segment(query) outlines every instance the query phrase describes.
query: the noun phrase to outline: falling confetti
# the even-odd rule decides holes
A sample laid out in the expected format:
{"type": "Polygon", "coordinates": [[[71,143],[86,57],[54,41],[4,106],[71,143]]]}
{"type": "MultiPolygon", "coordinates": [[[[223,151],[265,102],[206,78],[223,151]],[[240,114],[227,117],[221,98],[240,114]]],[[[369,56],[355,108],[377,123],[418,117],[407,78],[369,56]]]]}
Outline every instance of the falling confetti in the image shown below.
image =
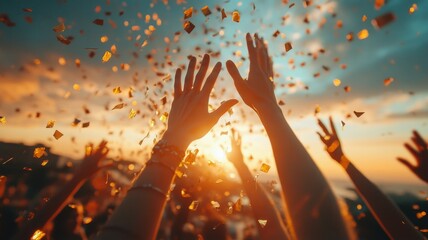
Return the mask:
{"type": "Polygon", "coordinates": [[[409,14],[413,14],[418,8],[416,3],[412,4],[412,5],[409,9],[409,14]]]}
{"type": "Polygon", "coordinates": [[[65,31],[65,27],[64,23],[59,23],[61,24],[56,25],[53,29],[54,32],[58,33],[63,32],[65,31]]]}
{"type": "Polygon", "coordinates": [[[31,240],[42,240],[46,235],[46,233],[45,233],[41,230],[38,229],[38,231],[37,229],[31,237],[31,240]]]}
{"type": "Polygon", "coordinates": [[[368,30],[366,29],[364,29],[359,32],[358,33],[358,37],[360,40],[364,40],[364,39],[368,38],[369,34],[368,30]]]}
{"type": "Polygon", "coordinates": [[[358,118],[364,114],[366,112],[361,112],[353,111],[356,117],[358,118]]]}
{"type": "Polygon", "coordinates": [[[263,219],[258,219],[258,222],[263,229],[266,225],[267,223],[267,220],[263,219]]]}
{"type": "Polygon", "coordinates": [[[389,77],[385,79],[384,80],[384,86],[389,86],[394,80],[394,78],[393,77],[389,77]]]}
{"type": "Polygon", "coordinates": [[[46,155],[45,148],[46,147],[37,147],[39,148],[35,148],[33,153],[33,157],[36,158],[41,158],[41,157],[46,155]]]}
{"type": "Polygon", "coordinates": [[[285,44],[285,48],[286,52],[290,51],[292,48],[291,42],[286,42],[285,44]]]}
{"type": "Polygon", "coordinates": [[[270,169],[271,168],[270,165],[263,163],[262,164],[260,168],[260,172],[261,171],[265,173],[269,173],[268,172],[270,169]]]}
{"type": "Polygon", "coordinates": [[[211,14],[211,12],[208,6],[203,6],[205,7],[201,8],[201,10],[205,17],[206,16],[207,16],[211,14]]]}
{"type": "Polygon", "coordinates": [[[192,32],[195,27],[196,26],[189,21],[185,21],[187,22],[184,22],[183,27],[185,31],[189,34],[192,32]]]}
{"type": "Polygon", "coordinates": [[[2,124],[6,124],[6,117],[4,116],[0,116],[0,123],[2,124]]]}
{"type": "Polygon", "coordinates": [[[240,20],[240,13],[237,11],[233,11],[232,15],[232,19],[234,22],[238,22],[239,24],[240,20]]]}
{"type": "Polygon", "coordinates": [[[113,87],[113,92],[114,94],[118,94],[122,92],[120,87],[115,87],[114,89],[113,87]]]}
{"type": "Polygon", "coordinates": [[[60,139],[63,135],[64,134],[59,131],[57,130],[56,129],[53,135],[56,140],[60,139]]]}
{"type": "Polygon", "coordinates": [[[43,165],[43,167],[47,165],[49,161],[50,160],[43,160],[41,164],[42,167],[43,165]]]}
{"type": "Polygon", "coordinates": [[[124,103],[120,103],[120,104],[115,105],[112,110],[118,109],[122,109],[123,108],[125,104],[124,103]]]}
{"type": "Polygon", "coordinates": [[[105,52],[102,58],[102,62],[104,63],[109,61],[112,55],[113,54],[109,51],[105,51],[105,52]]]}
{"type": "Polygon", "coordinates": [[[129,119],[135,118],[134,117],[136,116],[137,112],[136,110],[135,112],[135,110],[131,108],[130,112],[129,113],[129,117],[128,115],[129,119]]]}
{"type": "Polygon", "coordinates": [[[86,122],[82,123],[82,128],[86,128],[90,126],[90,122],[86,122]]]}
{"type": "Polygon", "coordinates": [[[198,207],[199,203],[198,201],[191,201],[193,202],[189,205],[188,209],[192,211],[196,211],[198,207]]]}
{"type": "Polygon", "coordinates": [[[393,13],[389,12],[377,17],[371,21],[371,24],[377,29],[383,28],[385,26],[391,23],[395,20],[395,16],[393,13]]]}
{"type": "Polygon", "coordinates": [[[184,19],[188,19],[188,18],[192,17],[193,11],[193,7],[191,7],[187,9],[184,11],[184,19]]]}
{"type": "Polygon", "coordinates": [[[341,80],[339,79],[334,79],[333,82],[334,86],[338,87],[339,86],[341,85],[341,80]]]}

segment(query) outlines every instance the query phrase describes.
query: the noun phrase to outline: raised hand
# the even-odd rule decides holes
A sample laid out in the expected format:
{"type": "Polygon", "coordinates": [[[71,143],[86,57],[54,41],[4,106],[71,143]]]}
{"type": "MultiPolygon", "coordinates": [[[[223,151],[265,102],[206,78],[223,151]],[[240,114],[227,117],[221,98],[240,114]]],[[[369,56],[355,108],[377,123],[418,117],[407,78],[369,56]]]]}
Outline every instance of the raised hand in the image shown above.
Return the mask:
{"type": "Polygon", "coordinates": [[[235,64],[230,60],[226,62],[227,69],[234,81],[235,86],[240,95],[245,103],[259,113],[263,107],[272,106],[276,106],[276,98],[274,93],[273,74],[273,64],[271,59],[268,54],[267,46],[264,44],[263,39],[260,39],[256,33],[254,40],[248,32],[246,38],[250,64],[250,69],[248,77],[248,80],[244,80],[241,76],[235,64]]]}
{"type": "Polygon", "coordinates": [[[234,105],[238,102],[236,99],[227,100],[217,109],[209,114],[208,109],[208,105],[210,93],[215,83],[221,69],[221,63],[217,62],[212,71],[207,78],[204,85],[203,82],[209,65],[210,59],[209,55],[205,54],[201,63],[201,67],[195,77],[194,75],[196,63],[196,57],[191,57],[185,79],[183,89],[181,82],[181,69],[177,69],[175,77],[174,90],[174,99],[169,116],[168,124],[168,128],[164,135],[167,137],[174,136],[174,139],[181,139],[175,144],[179,147],[184,148],[194,140],[202,137],[217,123],[218,119],[234,105]]]}
{"type": "Polygon", "coordinates": [[[408,160],[404,159],[405,158],[398,157],[397,160],[402,163],[407,167],[418,177],[422,180],[428,183],[428,152],[427,143],[421,136],[417,131],[413,131],[413,135],[411,139],[414,144],[416,147],[416,149],[409,144],[410,143],[405,143],[404,145],[408,151],[412,154],[416,161],[416,165],[411,164],[408,160]]]}
{"type": "Polygon", "coordinates": [[[91,143],[86,146],[85,152],[85,156],[81,164],[75,173],[76,177],[79,177],[83,179],[89,178],[92,175],[99,170],[107,167],[112,166],[112,163],[105,163],[104,161],[109,151],[107,147],[107,141],[103,140],[104,141],[101,141],[97,148],[94,148],[93,144],[91,143]]]}
{"type": "Polygon", "coordinates": [[[321,140],[325,145],[325,148],[329,155],[335,160],[340,163],[341,163],[342,157],[344,155],[339,138],[338,138],[336,130],[331,116],[329,118],[331,128],[330,132],[328,129],[323,123],[320,119],[318,119],[318,123],[325,135],[324,136],[319,132],[317,132],[321,140]]]}
{"type": "Polygon", "coordinates": [[[235,165],[244,163],[243,156],[241,149],[241,137],[239,133],[232,128],[231,131],[230,142],[231,140],[231,150],[230,152],[226,152],[227,156],[228,159],[235,165]]]}

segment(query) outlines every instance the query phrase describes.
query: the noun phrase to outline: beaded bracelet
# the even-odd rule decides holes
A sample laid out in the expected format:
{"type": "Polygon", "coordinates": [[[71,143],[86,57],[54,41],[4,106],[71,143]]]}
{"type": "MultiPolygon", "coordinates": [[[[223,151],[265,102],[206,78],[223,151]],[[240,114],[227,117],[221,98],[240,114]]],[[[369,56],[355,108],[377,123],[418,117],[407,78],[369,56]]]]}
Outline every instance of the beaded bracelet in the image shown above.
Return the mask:
{"type": "Polygon", "coordinates": [[[128,192],[138,190],[143,190],[148,189],[152,190],[157,193],[158,193],[162,196],[169,200],[169,194],[163,193],[165,192],[161,189],[157,187],[152,185],[153,184],[144,184],[140,186],[134,186],[129,189],[128,192]]]}
{"type": "Polygon", "coordinates": [[[152,159],[146,162],[146,166],[148,166],[152,164],[159,164],[159,165],[164,167],[171,171],[174,175],[176,171],[174,167],[171,166],[166,163],[155,159],[152,159]]]}
{"type": "Polygon", "coordinates": [[[184,151],[175,146],[171,145],[168,145],[167,141],[161,140],[153,147],[151,154],[152,154],[152,156],[156,154],[156,155],[165,156],[171,156],[175,158],[179,162],[181,162],[185,155],[184,151]]]}
{"type": "Polygon", "coordinates": [[[340,162],[339,162],[344,169],[347,170],[348,167],[350,163],[349,159],[347,159],[347,157],[343,155],[344,156],[341,156],[340,162]]]}

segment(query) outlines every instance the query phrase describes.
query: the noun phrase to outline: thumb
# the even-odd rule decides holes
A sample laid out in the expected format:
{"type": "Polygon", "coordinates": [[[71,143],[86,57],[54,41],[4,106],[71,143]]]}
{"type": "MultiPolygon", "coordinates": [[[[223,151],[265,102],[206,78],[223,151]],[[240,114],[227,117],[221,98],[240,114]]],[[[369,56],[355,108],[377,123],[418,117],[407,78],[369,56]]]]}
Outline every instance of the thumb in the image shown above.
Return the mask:
{"type": "Polygon", "coordinates": [[[244,80],[243,79],[240,74],[239,71],[233,61],[229,60],[226,62],[226,66],[228,71],[232,78],[235,82],[240,81],[244,80]]]}
{"type": "Polygon", "coordinates": [[[413,173],[415,169],[415,166],[414,166],[407,160],[399,157],[396,159],[407,167],[408,167],[413,173]]]}
{"type": "Polygon", "coordinates": [[[222,103],[217,109],[212,112],[211,111],[211,115],[214,119],[216,123],[220,117],[225,113],[233,106],[238,103],[238,100],[234,99],[230,99],[222,103]]]}

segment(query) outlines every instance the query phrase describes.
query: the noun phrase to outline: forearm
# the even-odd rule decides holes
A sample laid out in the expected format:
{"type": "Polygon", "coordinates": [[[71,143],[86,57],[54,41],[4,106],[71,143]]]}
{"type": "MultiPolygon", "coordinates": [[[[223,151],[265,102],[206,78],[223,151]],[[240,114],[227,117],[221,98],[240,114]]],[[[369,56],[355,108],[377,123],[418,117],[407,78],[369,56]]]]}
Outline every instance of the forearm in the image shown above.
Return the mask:
{"type": "MultiPolygon", "coordinates": [[[[98,234],[98,239],[122,239],[126,238],[135,239],[155,239],[161,220],[163,210],[167,200],[166,195],[169,191],[175,176],[175,172],[168,168],[160,164],[150,164],[146,166],[129,191],[121,204],[116,210],[103,230],[98,234]]],[[[149,161],[166,161],[174,170],[179,166],[179,161],[169,161],[168,157],[153,155],[149,161]]],[[[182,145],[181,147],[185,149],[182,145]]]]}
{"type": "Polygon", "coordinates": [[[265,191],[259,183],[257,183],[255,179],[252,175],[245,163],[239,163],[235,165],[242,182],[244,189],[248,196],[251,203],[253,213],[254,213],[256,220],[262,219],[267,220],[267,225],[263,228],[259,227],[260,234],[262,237],[262,239],[291,239],[284,224],[279,212],[275,206],[273,201],[269,197],[265,191]]]}
{"type": "Polygon", "coordinates": [[[263,108],[263,112],[258,113],[270,139],[288,211],[297,239],[314,239],[318,238],[343,239],[349,238],[335,198],[331,189],[326,180],[305,149],[293,132],[286,121],[280,108],[277,105],[275,108],[269,107],[263,108]],[[311,231],[307,231],[307,226],[311,226],[311,231]],[[329,218],[329,222],[324,220],[329,218]]]}
{"type": "Polygon", "coordinates": [[[68,200],[73,197],[76,192],[80,189],[84,182],[83,178],[75,175],[75,176],[63,186],[61,186],[60,191],[56,194],[43,205],[40,211],[36,212],[34,218],[25,223],[23,227],[20,231],[16,237],[16,239],[29,239],[34,233],[37,229],[42,229],[46,224],[48,222],[56,217],[68,203],[68,200]]]}
{"type": "Polygon", "coordinates": [[[357,191],[368,207],[380,225],[391,239],[424,239],[422,235],[415,229],[413,225],[398,208],[380,189],[367,178],[351,163],[347,160],[349,164],[345,164],[345,170],[356,187],[357,191]]]}

